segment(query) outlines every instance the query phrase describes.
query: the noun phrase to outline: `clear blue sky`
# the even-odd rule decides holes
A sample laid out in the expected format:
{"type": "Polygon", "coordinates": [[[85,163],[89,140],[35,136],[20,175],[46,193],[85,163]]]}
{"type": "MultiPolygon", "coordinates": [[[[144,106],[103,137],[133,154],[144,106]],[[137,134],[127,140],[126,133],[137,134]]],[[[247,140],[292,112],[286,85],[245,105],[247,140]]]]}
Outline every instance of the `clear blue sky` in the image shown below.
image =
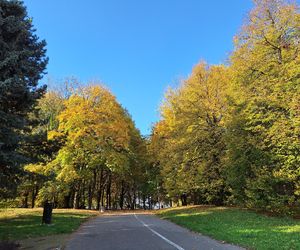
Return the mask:
{"type": "Polygon", "coordinates": [[[167,86],[176,84],[179,80],[189,75],[193,66],[202,59],[212,64],[225,62],[233,46],[232,41],[233,37],[238,31],[253,3],[249,0],[150,0],[146,1],[136,0],[72,0],[25,0],[29,15],[33,17],[33,22],[39,36],[47,41],[48,55],[50,59],[48,67],[48,75],[44,80],[49,77],[58,81],[70,76],[74,76],[83,81],[98,79],[111,89],[121,104],[128,109],[140,130],[144,134],[149,134],[152,123],[158,120],[159,114],[159,105],[167,86]]]}

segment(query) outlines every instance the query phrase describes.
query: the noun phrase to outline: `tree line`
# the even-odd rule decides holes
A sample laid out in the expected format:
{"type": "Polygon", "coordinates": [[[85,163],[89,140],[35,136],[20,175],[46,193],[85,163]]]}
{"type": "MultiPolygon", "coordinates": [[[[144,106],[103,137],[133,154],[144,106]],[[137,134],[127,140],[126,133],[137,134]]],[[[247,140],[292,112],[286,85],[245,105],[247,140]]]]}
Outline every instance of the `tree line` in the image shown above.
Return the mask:
{"type": "Polygon", "coordinates": [[[146,139],[140,134],[127,110],[122,107],[111,92],[104,86],[100,84],[82,84],[73,79],[67,81],[63,90],[56,91],[48,89],[39,83],[44,75],[48,61],[46,54],[46,41],[38,39],[31,20],[22,1],[0,0],[0,24],[1,28],[0,41],[0,121],[0,194],[1,202],[14,201],[11,205],[26,207],[42,206],[45,201],[52,202],[54,207],[99,209],[101,205],[107,209],[118,208],[152,208],[155,199],[156,179],[156,173],[148,159],[147,150],[148,144],[146,139]]]}
{"type": "Polygon", "coordinates": [[[75,79],[67,81],[64,90],[49,90],[40,83],[44,75],[48,61],[46,54],[46,42],[35,35],[35,30],[23,3],[19,1],[0,0],[0,114],[0,201],[13,201],[13,205],[27,207],[41,206],[46,200],[52,202],[55,207],[98,209],[103,206],[109,209],[138,208],[151,209],[155,204],[174,205],[201,204],[224,205],[234,205],[290,214],[300,203],[300,20],[299,7],[294,3],[281,0],[256,0],[246,22],[234,40],[234,49],[229,58],[228,63],[220,65],[209,65],[203,61],[194,67],[190,76],[177,87],[168,89],[161,105],[161,119],[155,124],[149,137],[142,136],[131,117],[108,89],[101,84],[80,84],[75,79]]]}
{"type": "Polygon", "coordinates": [[[226,65],[212,65],[202,62],[195,66],[190,76],[176,88],[170,89],[166,92],[164,101],[161,106],[161,120],[154,126],[151,141],[151,150],[161,170],[162,188],[171,200],[185,204],[237,205],[277,212],[289,212],[300,205],[300,65],[300,20],[299,7],[294,3],[278,0],[257,0],[240,33],[234,38],[235,46],[226,65]]]}
{"type": "MultiPolygon", "coordinates": [[[[127,208],[134,209],[138,206],[146,209],[152,207],[153,171],[147,157],[147,143],[138,130],[127,111],[118,103],[116,99],[106,87],[98,84],[83,87],[79,86],[70,90],[67,98],[62,97],[58,92],[49,92],[39,101],[37,108],[40,118],[45,122],[38,128],[38,133],[44,133],[48,138],[44,137],[46,145],[38,154],[39,158],[36,162],[24,165],[24,169],[32,176],[21,184],[24,206],[28,206],[27,197],[31,199],[31,206],[35,205],[36,200],[40,205],[46,200],[51,201],[55,207],[99,209],[101,207],[108,209],[127,208]]],[[[43,141],[38,142],[42,145],[43,141]]]]}

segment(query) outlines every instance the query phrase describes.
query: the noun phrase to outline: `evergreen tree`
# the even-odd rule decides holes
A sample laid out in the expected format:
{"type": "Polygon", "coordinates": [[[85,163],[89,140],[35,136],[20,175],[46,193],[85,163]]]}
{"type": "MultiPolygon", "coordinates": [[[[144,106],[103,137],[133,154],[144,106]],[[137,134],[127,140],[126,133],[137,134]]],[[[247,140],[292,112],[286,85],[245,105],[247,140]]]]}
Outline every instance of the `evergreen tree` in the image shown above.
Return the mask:
{"type": "Polygon", "coordinates": [[[45,86],[40,87],[38,83],[44,74],[48,59],[46,56],[46,43],[44,40],[40,41],[36,34],[32,24],[32,20],[28,17],[26,9],[21,1],[12,1],[0,0],[0,99],[0,184],[0,197],[6,197],[12,195],[16,186],[16,177],[20,170],[20,163],[24,161],[24,157],[17,151],[22,137],[22,131],[26,125],[27,115],[32,109],[36,100],[40,98],[45,90],[45,86]]]}

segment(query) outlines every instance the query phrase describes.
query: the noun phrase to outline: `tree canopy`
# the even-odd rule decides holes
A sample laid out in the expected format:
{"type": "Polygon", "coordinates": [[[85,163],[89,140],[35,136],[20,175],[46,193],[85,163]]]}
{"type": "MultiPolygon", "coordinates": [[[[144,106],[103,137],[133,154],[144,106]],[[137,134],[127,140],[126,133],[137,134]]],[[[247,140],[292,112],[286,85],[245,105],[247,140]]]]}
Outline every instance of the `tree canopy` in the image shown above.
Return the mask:
{"type": "Polygon", "coordinates": [[[154,126],[151,141],[157,156],[167,193],[175,200],[181,199],[183,205],[187,199],[189,203],[226,204],[235,204],[280,212],[290,212],[290,208],[299,205],[299,154],[300,150],[299,123],[300,84],[299,67],[300,16],[298,6],[287,1],[275,0],[253,1],[255,5],[241,31],[235,38],[235,49],[231,55],[229,64],[225,66],[209,66],[204,63],[195,66],[190,77],[177,88],[169,90],[161,107],[162,119],[154,126]]]}
{"type": "Polygon", "coordinates": [[[45,48],[46,43],[38,38],[22,2],[0,0],[0,168],[0,198],[16,198],[23,207],[42,205],[46,201],[52,202],[55,207],[99,209],[148,208],[164,205],[210,204],[215,205],[235,205],[281,213],[290,214],[300,203],[300,18],[299,7],[290,1],[276,0],[254,0],[254,6],[241,30],[234,38],[234,49],[226,64],[212,65],[202,61],[194,67],[190,75],[176,87],[167,90],[160,108],[161,119],[153,126],[150,137],[142,136],[129,113],[117,100],[111,91],[102,84],[83,84],[73,79],[73,85],[66,84],[66,93],[52,90],[48,91],[38,82],[43,78],[48,60],[45,48]]]}
{"type": "Polygon", "coordinates": [[[37,84],[44,74],[48,59],[46,56],[46,41],[38,39],[32,24],[32,20],[28,17],[26,9],[22,3],[18,1],[10,1],[0,0],[0,28],[1,32],[0,37],[0,165],[1,169],[0,176],[0,197],[5,197],[13,195],[17,182],[16,176],[20,173],[20,164],[26,160],[18,150],[19,145],[23,138],[23,131],[27,124],[27,114],[31,111],[36,100],[40,98],[45,91],[45,87],[37,84]]]}

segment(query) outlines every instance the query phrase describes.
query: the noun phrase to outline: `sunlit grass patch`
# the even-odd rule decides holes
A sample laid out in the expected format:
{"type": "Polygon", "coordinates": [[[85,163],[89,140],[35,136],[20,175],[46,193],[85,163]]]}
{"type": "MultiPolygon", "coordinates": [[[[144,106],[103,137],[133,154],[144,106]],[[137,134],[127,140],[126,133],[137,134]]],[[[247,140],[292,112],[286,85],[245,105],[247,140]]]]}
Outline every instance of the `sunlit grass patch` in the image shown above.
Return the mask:
{"type": "Polygon", "coordinates": [[[300,236],[300,225],[294,225],[292,226],[279,226],[274,228],[273,231],[276,232],[289,233],[298,232],[299,234],[299,238],[300,236]]]}
{"type": "Polygon", "coordinates": [[[192,207],[178,208],[162,210],[157,213],[162,218],[170,220],[189,229],[212,237],[218,240],[224,241],[252,249],[300,249],[300,220],[288,218],[271,217],[243,209],[239,209],[223,207],[193,206],[192,207]]]}
{"type": "Polygon", "coordinates": [[[53,209],[52,225],[42,225],[41,223],[43,210],[41,208],[33,209],[14,209],[10,208],[8,209],[0,209],[0,240],[12,240],[43,236],[54,234],[69,233],[77,229],[81,223],[89,217],[94,216],[99,212],[83,210],[63,209],[53,209]]]}

